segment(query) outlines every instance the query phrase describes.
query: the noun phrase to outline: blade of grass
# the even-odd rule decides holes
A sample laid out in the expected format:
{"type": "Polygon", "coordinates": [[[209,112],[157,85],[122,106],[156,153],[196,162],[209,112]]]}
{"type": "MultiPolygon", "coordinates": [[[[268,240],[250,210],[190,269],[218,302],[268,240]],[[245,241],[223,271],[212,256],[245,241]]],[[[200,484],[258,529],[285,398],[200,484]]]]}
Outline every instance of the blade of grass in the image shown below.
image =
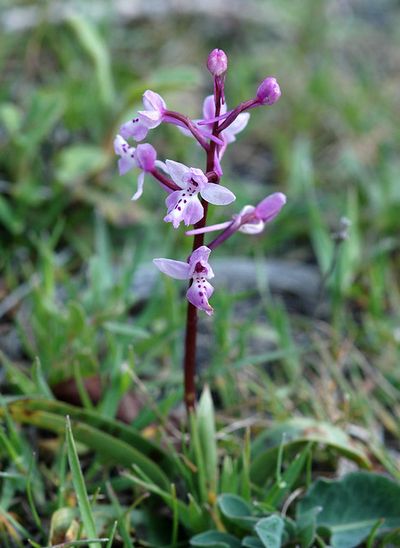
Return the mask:
{"type": "MultiPolygon", "coordinates": [[[[90,537],[96,538],[96,530],[95,523],[84,480],[83,474],[80,465],[72,432],[71,423],[68,415],[66,418],[66,438],[68,459],[72,475],[72,480],[76,493],[79,507],[86,534],[90,537]]],[[[100,548],[100,542],[92,542],[94,548],[100,548]]]]}

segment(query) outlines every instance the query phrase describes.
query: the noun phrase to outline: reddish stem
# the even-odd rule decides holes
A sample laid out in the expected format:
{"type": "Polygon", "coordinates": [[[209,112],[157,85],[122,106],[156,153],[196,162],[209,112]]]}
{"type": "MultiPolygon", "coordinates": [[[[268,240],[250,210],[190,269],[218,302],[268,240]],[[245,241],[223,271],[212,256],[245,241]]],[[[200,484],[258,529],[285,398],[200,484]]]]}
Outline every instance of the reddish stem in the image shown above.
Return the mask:
{"type": "MultiPolygon", "coordinates": [[[[187,313],[184,362],[184,398],[186,407],[188,414],[194,410],[196,401],[196,384],[195,380],[196,372],[196,352],[197,330],[197,308],[188,302],[187,313]]],[[[208,173],[215,170],[214,159],[216,147],[216,143],[211,139],[207,149],[207,157],[206,172],[208,173]]],[[[220,116],[221,100],[220,88],[216,86],[215,95],[215,116],[220,116]]],[[[202,199],[202,203],[204,210],[203,218],[193,228],[203,228],[206,223],[208,208],[208,203],[202,199]]],[[[198,234],[194,236],[193,247],[193,251],[199,248],[204,242],[204,234],[198,234]]],[[[216,136],[218,132],[218,122],[214,122],[212,130],[212,135],[216,136]]]]}
{"type": "Polygon", "coordinates": [[[172,181],[166,176],[158,170],[155,167],[150,173],[160,184],[163,188],[169,192],[172,192],[177,190],[181,190],[181,188],[172,181]]]}

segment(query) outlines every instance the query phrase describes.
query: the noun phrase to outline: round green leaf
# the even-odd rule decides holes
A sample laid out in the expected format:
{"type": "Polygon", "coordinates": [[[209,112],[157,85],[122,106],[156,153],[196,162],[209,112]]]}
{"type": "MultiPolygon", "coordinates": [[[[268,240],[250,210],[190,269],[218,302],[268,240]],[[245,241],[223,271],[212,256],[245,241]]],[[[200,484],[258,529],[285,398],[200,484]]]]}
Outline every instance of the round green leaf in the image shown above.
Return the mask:
{"type": "Polygon", "coordinates": [[[282,538],[284,527],[284,521],[280,516],[276,515],[272,515],[258,521],[255,527],[255,530],[264,547],[267,548],[280,548],[282,544],[282,538]]]}
{"type": "Polygon", "coordinates": [[[330,543],[333,548],[350,548],[358,546],[367,538],[380,519],[382,523],[378,531],[378,535],[396,528],[400,527],[400,485],[386,477],[378,474],[365,472],[357,472],[346,475],[339,480],[318,479],[311,487],[299,505],[297,515],[297,521],[301,522],[308,511],[318,506],[323,507],[317,518],[317,527],[328,529],[331,535],[330,543]]]}
{"type": "Polygon", "coordinates": [[[236,538],[229,534],[217,531],[208,531],[197,535],[190,540],[190,545],[199,548],[239,548],[241,545],[240,541],[236,538]]]}

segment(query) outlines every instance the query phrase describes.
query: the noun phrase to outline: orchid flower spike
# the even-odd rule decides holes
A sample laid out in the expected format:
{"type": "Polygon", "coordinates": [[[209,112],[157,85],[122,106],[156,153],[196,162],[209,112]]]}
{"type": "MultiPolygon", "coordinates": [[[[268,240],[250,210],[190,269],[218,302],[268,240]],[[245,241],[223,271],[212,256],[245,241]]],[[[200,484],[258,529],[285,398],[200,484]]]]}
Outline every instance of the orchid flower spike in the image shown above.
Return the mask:
{"type": "Polygon", "coordinates": [[[138,111],[137,116],[132,119],[121,126],[120,133],[126,140],[131,137],[137,141],[143,140],[147,135],[148,131],[160,125],[163,121],[166,111],[166,104],[163,98],[158,94],[148,89],[143,95],[143,100],[144,110],[138,111]]]}
{"type": "Polygon", "coordinates": [[[226,205],[231,203],[236,199],[234,194],[224,186],[218,184],[210,183],[202,170],[195,168],[190,168],[178,162],[166,160],[166,169],[176,185],[183,190],[177,190],[173,192],[166,198],[167,214],[164,218],[164,222],[172,222],[174,228],[178,228],[182,220],[186,226],[199,222],[203,217],[204,213],[204,209],[199,199],[198,195],[208,202],[215,205],[226,205]]]}
{"type": "Polygon", "coordinates": [[[132,200],[137,200],[142,195],[144,182],[145,173],[148,173],[155,169],[155,165],[157,154],[153,146],[149,144],[142,144],[137,146],[137,148],[129,146],[129,145],[121,135],[116,135],[114,142],[114,149],[116,154],[120,156],[118,163],[119,170],[119,174],[123,175],[133,168],[138,168],[140,171],[137,181],[138,184],[136,193],[133,195],[132,200]]]}
{"type": "Polygon", "coordinates": [[[209,315],[213,315],[213,309],[207,300],[213,295],[214,288],[207,280],[213,278],[214,274],[212,269],[208,262],[211,251],[207,246],[201,246],[194,251],[190,257],[188,262],[159,258],[153,259],[153,262],[160,271],[173,278],[184,280],[185,279],[192,279],[192,283],[187,291],[186,295],[189,302],[199,309],[204,311],[209,315]]]}
{"type": "MultiPolygon", "coordinates": [[[[266,224],[272,221],[279,213],[286,202],[286,196],[282,193],[278,192],[270,195],[260,202],[257,206],[247,205],[229,221],[193,230],[187,231],[186,235],[193,235],[211,232],[218,230],[224,230],[229,234],[225,235],[228,237],[237,231],[247,234],[257,234],[263,231],[266,224]]],[[[226,238],[226,237],[221,240],[221,244],[226,238]]]]}

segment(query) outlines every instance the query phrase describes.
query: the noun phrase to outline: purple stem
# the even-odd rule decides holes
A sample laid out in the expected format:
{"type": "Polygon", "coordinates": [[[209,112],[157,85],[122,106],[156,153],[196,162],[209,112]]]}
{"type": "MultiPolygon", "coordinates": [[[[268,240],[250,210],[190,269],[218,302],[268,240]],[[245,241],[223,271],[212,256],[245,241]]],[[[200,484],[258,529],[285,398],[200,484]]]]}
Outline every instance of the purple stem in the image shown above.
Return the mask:
{"type": "Polygon", "coordinates": [[[168,123],[173,123],[177,125],[182,125],[188,129],[208,154],[209,145],[205,137],[191,120],[186,116],[180,113],[173,111],[166,110],[164,114],[164,121],[168,123]],[[178,124],[175,123],[179,122],[178,124]]]}
{"type": "Polygon", "coordinates": [[[229,126],[230,126],[240,113],[253,108],[260,106],[260,101],[256,98],[240,103],[235,109],[233,109],[222,124],[218,126],[218,130],[217,134],[221,133],[224,130],[229,126]]]}
{"type": "MultiPolygon", "coordinates": [[[[197,308],[188,302],[187,313],[184,360],[184,398],[187,411],[189,415],[195,409],[196,397],[196,384],[195,380],[196,372],[196,352],[197,330],[197,308]]],[[[215,157],[216,144],[212,139],[205,149],[207,152],[207,158],[206,173],[215,172],[214,158],[215,157]]],[[[221,105],[221,91],[219,86],[215,86],[215,114],[219,117],[221,105]]],[[[193,227],[196,229],[205,227],[208,209],[208,202],[202,199],[202,203],[204,210],[203,218],[193,227]]],[[[194,251],[204,244],[204,234],[197,234],[194,238],[192,250],[194,251]]],[[[216,136],[218,132],[218,122],[214,122],[211,135],[216,136]]]]}
{"type": "Polygon", "coordinates": [[[158,170],[155,168],[149,172],[159,183],[161,187],[168,192],[170,193],[177,190],[181,190],[182,189],[162,173],[158,170]]]}

